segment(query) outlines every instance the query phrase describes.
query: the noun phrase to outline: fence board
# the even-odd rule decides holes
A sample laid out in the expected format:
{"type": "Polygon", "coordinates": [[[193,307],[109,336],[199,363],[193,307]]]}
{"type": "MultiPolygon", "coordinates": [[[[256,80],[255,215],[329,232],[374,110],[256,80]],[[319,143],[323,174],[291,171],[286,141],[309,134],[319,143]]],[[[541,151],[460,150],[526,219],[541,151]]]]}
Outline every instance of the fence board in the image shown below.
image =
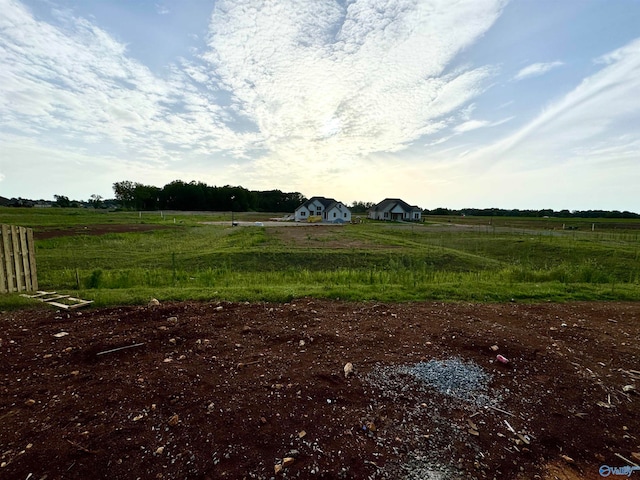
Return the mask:
{"type": "Polygon", "coordinates": [[[32,229],[21,227],[5,225],[0,225],[0,292],[5,293],[10,293],[18,291],[32,291],[37,289],[37,272],[35,266],[35,248],[33,242],[33,234],[32,229]]]}
{"type": "Polygon", "coordinates": [[[4,264],[6,268],[6,279],[5,292],[12,292],[16,291],[15,282],[15,275],[14,266],[12,260],[12,253],[11,249],[12,245],[11,238],[11,231],[8,225],[2,225],[1,229],[2,233],[2,240],[4,256],[4,264]]]}
{"type": "Polygon", "coordinates": [[[21,255],[20,248],[20,242],[19,238],[18,227],[11,225],[11,233],[13,249],[13,260],[15,271],[15,275],[16,287],[17,291],[24,291],[25,289],[24,275],[21,255]]]}
{"type": "Polygon", "coordinates": [[[31,274],[31,291],[37,291],[39,287],[38,283],[37,274],[37,269],[35,251],[35,246],[33,234],[33,230],[29,227],[27,230],[27,242],[28,246],[27,248],[28,258],[31,274]]]}
{"type": "Polygon", "coordinates": [[[0,293],[5,293],[9,290],[7,287],[8,283],[5,271],[6,270],[3,243],[4,236],[3,231],[0,230],[0,293]]]}
{"type": "Polygon", "coordinates": [[[23,227],[18,227],[20,243],[20,253],[24,275],[24,279],[25,289],[28,291],[34,290],[32,288],[31,273],[30,269],[29,260],[27,241],[27,229],[23,227]]]}

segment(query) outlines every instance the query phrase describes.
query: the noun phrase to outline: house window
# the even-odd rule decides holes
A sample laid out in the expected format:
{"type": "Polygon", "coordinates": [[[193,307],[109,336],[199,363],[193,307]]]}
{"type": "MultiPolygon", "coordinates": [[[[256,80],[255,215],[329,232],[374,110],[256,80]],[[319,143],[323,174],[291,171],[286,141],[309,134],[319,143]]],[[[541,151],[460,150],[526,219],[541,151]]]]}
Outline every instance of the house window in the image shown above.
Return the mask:
{"type": "Polygon", "coordinates": [[[306,212],[302,211],[301,213],[300,211],[300,215],[303,217],[306,216],[306,212]]]}
{"type": "Polygon", "coordinates": [[[347,217],[347,213],[345,212],[343,216],[344,216],[345,219],[347,217]]]}
{"type": "Polygon", "coordinates": [[[388,212],[384,212],[384,218],[388,218],[388,212]]]}
{"type": "Polygon", "coordinates": [[[419,219],[419,214],[417,213],[414,214],[414,219],[419,219]]]}
{"type": "Polygon", "coordinates": [[[333,212],[333,217],[336,218],[336,214],[337,216],[336,212],[333,212]]]}

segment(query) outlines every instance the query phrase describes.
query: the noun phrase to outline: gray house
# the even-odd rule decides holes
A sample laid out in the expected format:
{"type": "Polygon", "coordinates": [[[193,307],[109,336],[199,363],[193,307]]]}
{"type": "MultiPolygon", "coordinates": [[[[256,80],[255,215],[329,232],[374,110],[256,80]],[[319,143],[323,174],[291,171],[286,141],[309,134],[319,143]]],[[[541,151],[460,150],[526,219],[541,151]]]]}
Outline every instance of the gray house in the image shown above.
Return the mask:
{"type": "Polygon", "coordinates": [[[296,209],[294,215],[295,221],[339,223],[347,223],[351,221],[351,212],[344,204],[335,200],[336,199],[315,196],[305,202],[296,209]]]}
{"type": "Polygon", "coordinates": [[[387,198],[368,210],[368,218],[376,220],[397,221],[420,221],[421,219],[422,210],[417,206],[412,206],[400,199],[394,198],[387,198]]]}

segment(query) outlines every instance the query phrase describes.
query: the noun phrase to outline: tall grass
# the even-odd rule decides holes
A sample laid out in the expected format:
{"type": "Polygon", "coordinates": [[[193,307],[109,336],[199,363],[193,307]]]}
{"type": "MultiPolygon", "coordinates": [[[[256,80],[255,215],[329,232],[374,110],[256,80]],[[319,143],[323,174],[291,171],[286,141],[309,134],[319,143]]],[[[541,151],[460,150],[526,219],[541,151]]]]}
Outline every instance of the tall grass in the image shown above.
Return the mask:
{"type": "MultiPolygon", "coordinates": [[[[259,227],[233,228],[228,225],[203,225],[178,218],[175,228],[142,233],[111,234],[99,236],[83,235],[53,238],[36,242],[39,283],[42,289],[67,292],[96,300],[96,304],[136,303],[152,297],[170,299],[282,300],[305,296],[359,300],[453,300],[500,301],[640,299],[640,245],[634,231],[582,232],[526,228],[461,228],[448,225],[404,225],[375,223],[334,227],[259,227]]],[[[131,213],[80,213],[84,220],[102,221],[107,214],[117,222],[135,221],[131,213]]],[[[11,301],[0,297],[0,308],[11,308],[11,301]]],[[[31,220],[32,224],[39,222],[37,213],[31,220]]]]}

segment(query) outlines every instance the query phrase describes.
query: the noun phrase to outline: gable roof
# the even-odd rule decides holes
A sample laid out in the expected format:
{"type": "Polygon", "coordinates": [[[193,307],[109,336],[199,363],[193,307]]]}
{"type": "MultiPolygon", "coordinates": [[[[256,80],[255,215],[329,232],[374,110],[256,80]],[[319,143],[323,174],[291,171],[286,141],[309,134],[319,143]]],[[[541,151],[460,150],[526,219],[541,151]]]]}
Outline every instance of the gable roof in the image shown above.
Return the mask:
{"type": "Polygon", "coordinates": [[[411,206],[406,202],[400,199],[396,198],[387,198],[382,201],[370,209],[370,211],[389,211],[398,206],[405,212],[422,211],[418,206],[411,206]]]}
{"type": "Polygon", "coordinates": [[[295,210],[297,210],[303,207],[307,207],[316,201],[320,203],[324,208],[326,210],[330,208],[336,204],[340,204],[336,200],[332,198],[328,198],[320,196],[316,196],[309,199],[301,205],[295,210]]]}

